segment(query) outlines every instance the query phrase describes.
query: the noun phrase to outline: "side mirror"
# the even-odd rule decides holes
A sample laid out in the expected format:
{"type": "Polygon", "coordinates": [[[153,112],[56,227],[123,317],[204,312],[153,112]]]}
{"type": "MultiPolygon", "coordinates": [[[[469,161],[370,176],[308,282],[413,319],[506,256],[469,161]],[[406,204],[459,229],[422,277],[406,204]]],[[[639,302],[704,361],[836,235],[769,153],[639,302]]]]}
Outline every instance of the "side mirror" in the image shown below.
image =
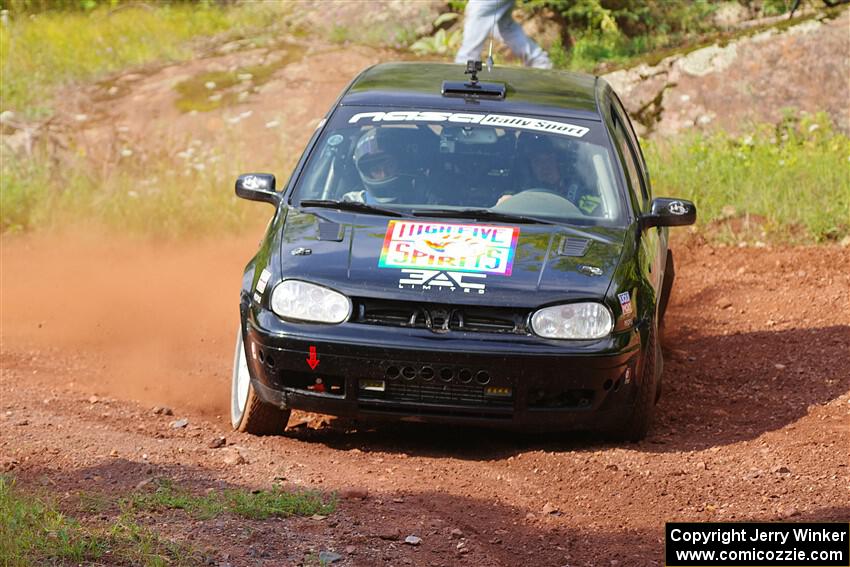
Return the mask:
{"type": "Polygon", "coordinates": [[[696,218],[696,208],[693,202],[682,199],[660,198],[656,198],[651,202],[650,213],[641,217],[641,228],[646,229],[656,226],[663,227],[682,226],[695,224],[696,218]]]}
{"type": "Polygon", "coordinates": [[[237,196],[249,200],[267,202],[276,206],[280,203],[281,195],[276,190],[276,180],[274,174],[260,173],[251,173],[249,174],[243,174],[238,177],[235,184],[235,191],[237,196]]]}

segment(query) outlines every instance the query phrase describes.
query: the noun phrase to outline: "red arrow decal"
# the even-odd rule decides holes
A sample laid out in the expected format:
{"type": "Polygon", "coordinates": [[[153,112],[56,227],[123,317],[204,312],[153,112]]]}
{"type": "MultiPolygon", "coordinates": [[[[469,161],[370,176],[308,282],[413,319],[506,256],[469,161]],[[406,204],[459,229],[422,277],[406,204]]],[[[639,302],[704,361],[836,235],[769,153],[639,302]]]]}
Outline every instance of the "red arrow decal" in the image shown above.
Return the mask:
{"type": "Polygon", "coordinates": [[[316,350],[316,346],[309,346],[309,356],[306,360],[307,364],[310,366],[311,370],[315,370],[318,365],[320,361],[317,357],[316,350]]]}

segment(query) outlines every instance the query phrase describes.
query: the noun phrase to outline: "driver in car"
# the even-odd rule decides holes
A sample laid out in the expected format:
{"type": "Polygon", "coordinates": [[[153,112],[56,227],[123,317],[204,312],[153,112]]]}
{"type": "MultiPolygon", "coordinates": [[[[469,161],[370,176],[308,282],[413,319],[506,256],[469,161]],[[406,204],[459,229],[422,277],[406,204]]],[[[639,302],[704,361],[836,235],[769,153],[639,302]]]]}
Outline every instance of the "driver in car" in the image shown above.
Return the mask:
{"type": "Polygon", "coordinates": [[[416,177],[405,172],[407,137],[411,134],[400,129],[386,128],[374,128],[364,133],[356,143],[353,159],[363,186],[362,190],[352,191],[343,195],[343,200],[361,202],[369,204],[389,204],[393,203],[412,204],[424,202],[421,188],[417,188],[416,177]]]}
{"type": "MultiPolygon", "coordinates": [[[[527,164],[527,178],[523,184],[525,190],[544,190],[559,195],[576,205],[585,215],[598,215],[601,211],[601,199],[597,196],[581,190],[578,180],[569,180],[562,175],[562,171],[559,153],[549,138],[542,135],[521,133],[517,140],[519,164],[527,164]]],[[[500,204],[511,198],[511,194],[501,195],[496,204],[500,204]]]]}

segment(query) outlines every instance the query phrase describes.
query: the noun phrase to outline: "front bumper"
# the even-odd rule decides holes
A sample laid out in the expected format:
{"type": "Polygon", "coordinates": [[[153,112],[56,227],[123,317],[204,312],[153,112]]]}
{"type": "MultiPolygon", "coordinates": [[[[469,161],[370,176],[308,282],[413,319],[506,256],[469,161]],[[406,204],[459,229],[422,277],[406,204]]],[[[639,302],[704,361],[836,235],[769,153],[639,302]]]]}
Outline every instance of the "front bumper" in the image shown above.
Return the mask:
{"type": "Polygon", "coordinates": [[[252,384],[263,401],[277,406],[353,418],[475,424],[513,428],[547,430],[591,428],[600,430],[614,425],[624,417],[634,402],[641,352],[640,332],[631,330],[600,346],[598,354],[585,343],[579,345],[505,337],[495,337],[482,333],[438,340],[428,331],[413,331],[363,325],[320,328],[318,332],[269,331],[247,310],[243,310],[243,330],[252,384]],[[315,347],[320,364],[312,371],[307,361],[311,347],[315,347]]]}

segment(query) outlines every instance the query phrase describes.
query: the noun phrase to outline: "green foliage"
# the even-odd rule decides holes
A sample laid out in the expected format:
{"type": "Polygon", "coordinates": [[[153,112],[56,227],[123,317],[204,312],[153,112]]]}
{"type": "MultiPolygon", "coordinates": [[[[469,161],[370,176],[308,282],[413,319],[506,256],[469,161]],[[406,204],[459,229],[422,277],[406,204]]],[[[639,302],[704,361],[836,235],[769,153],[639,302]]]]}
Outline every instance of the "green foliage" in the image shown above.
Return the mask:
{"type": "Polygon", "coordinates": [[[656,49],[680,45],[690,39],[713,29],[711,16],[717,4],[708,0],[526,0],[521,4],[526,10],[535,11],[545,8],[551,9],[563,19],[566,32],[570,37],[570,49],[561,40],[549,47],[551,57],[556,68],[593,72],[602,63],[620,64],[656,49]]]}
{"type": "Polygon", "coordinates": [[[840,239],[850,234],[850,138],[834,130],[827,115],[803,116],[789,114],[778,126],[760,126],[750,135],[734,136],[723,133],[690,135],[682,139],[651,142],[644,145],[656,195],[681,197],[695,200],[699,209],[699,223],[704,226],[732,217],[750,219],[758,226],[756,234],[727,235],[733,238],[748,238],[820,242],[840,239]]]}
{"type": "Polygon", "coordinates": [[[793,0],[763,0],[761,7],[762,13],[765,16],[771,16],[783,14],[788,11],[793,3],[793,0]]]}
{"type": "Polygon", "coordinates": [[[448,7],[450,11],[460,13],[464,12],[467,4],[468,0],[448,0],[448,7]]]}
{"type": "Polygon", "coordinates": [[[462,30],[458,29],[449,31],[440,28],[433,36],[422,38],[411,45],[410,49],[416,53],[422,55],[441,54],[439,55],[453,54],[459,49],[462,39],[462,30]]]}
{"type": "Polygon", "coordinates": [[[460,18],[459,14],[455,12],[443,12],[434,20],[433,25],[436,29],[446,24],[450,24],[456,21],[460,18]]]}
{"type": "MultiPolygon", "coordinates": [[[[14,14],[32,14],[50,11],[63,11],[67,12],[78,11],[90,11],[100,8],[107,8],[114,9],[137,2],[139,0],[0,0],[0,9],[8,10],[14,14]]],[[[199,5],[206,7],[214,4],[225,5],[231,0],[158,0],[157,4],[180,4],[199,5]]]]}
{"type": "Polygon", "coordinates": [[[269,20],[280,13],[278,4],[250,3],[236,8],[219,8],[206,5],[163,5],[155,8],[129,5],[124,9],[111,12],[104,8],[89,12],[45,13],[14,17],[0,29],[0,67],[3,73],[0,89],[1,110],[12,109],[30,114],[44,112],[55,87],[75,81],[91,80],[117,70],[154,61],[181,60],[189,57],[195,52],[187,40],[224,33],[240,37],[268,25],[269,20]]]}
{"type": "Polygon", "coordinates": [[[655,49],[679,45],[689,38],[713,29],[711,15],[716,7],[716,2],[708,0],[525,0],[520,4],[525,10],[536,11],[546,8],[553,10],[562,19],[570,41],[566,46],[562,40],[549,47],[551,57],[556,68],[593,72],[602,63],[620,64],[655,49]]]}
{"type": "Polygon", "coordinates": [[[420,55],[453,55],[459,48],[462,41],[462,29],[458,27],[454,29],[448,29],[456,22],[460,19],[460,13],[450,11],[442,13],[435,18],[433,26],[437,31],[431,36],[423,37],[411,44],[409,48],[414,52],[420,55]]]}
{"type": "MultiPolygon", "coordinates": [[[[559,69],[566,69],[570,67],[571,57],[569,50],[565,47],[561,38],[557,38],[553,44],[549,47],[548,52],[549,56],[554,68],[559,69]]],[[[574,69],[578,69],[580,67],[574,67],[574,69]]]]}
{"type": "MultiPolygon", "coordinates": [[[[97,0],[0,0],[0,9],[8,10],[14,14],[29,14],[42,12],[50,10],[58,11],[91,10],[97,7],[98,3],[97,0]]],[[[113,0],[100,3],[113,6],[118,4],[118,0],[113,0]]]]}
{"type": "Polygon", "coordinates": [[[562,17],[570,30],[587,30],[603,33],[621,33],[629,37],[654,33],[666,34],[675,33],[689,33],[705,31],[711,24],[709,16],[715,11],[717,2],[710,0],[524,0],[521,5],[527,10],[538,10],[544,7],[552,9],[562,17]]]}
{"type": "Polygon", "coordinates": [[[563,17],[568,24],[576,27],[595,30],[605,33],[620,32],[615,17],[618,12],[623,12],[624,10],[615,11],[604,6],[602,0],[530,0],[528,3],[530,7],[548,7],[563,17]]]}
{"type": "Polygon", "coordinates": [[[270,490],[247,492],[243,490],[231,489],[200,495],[195,495],[166,481],[160,481],[155,491],[151,493],[137,493],[122,502],[122,507],[128,511],[181,509],[194,518],[201,519],[213,518],[227,512],[251,519],[266,519],[272,517],[286,517],[294,515],[310,516],[316,514],[327,515],[335,509],[336,504],[334,500],[324,498],[321,493],[313,491],[288,492],[276,487],[270,490]]]}

